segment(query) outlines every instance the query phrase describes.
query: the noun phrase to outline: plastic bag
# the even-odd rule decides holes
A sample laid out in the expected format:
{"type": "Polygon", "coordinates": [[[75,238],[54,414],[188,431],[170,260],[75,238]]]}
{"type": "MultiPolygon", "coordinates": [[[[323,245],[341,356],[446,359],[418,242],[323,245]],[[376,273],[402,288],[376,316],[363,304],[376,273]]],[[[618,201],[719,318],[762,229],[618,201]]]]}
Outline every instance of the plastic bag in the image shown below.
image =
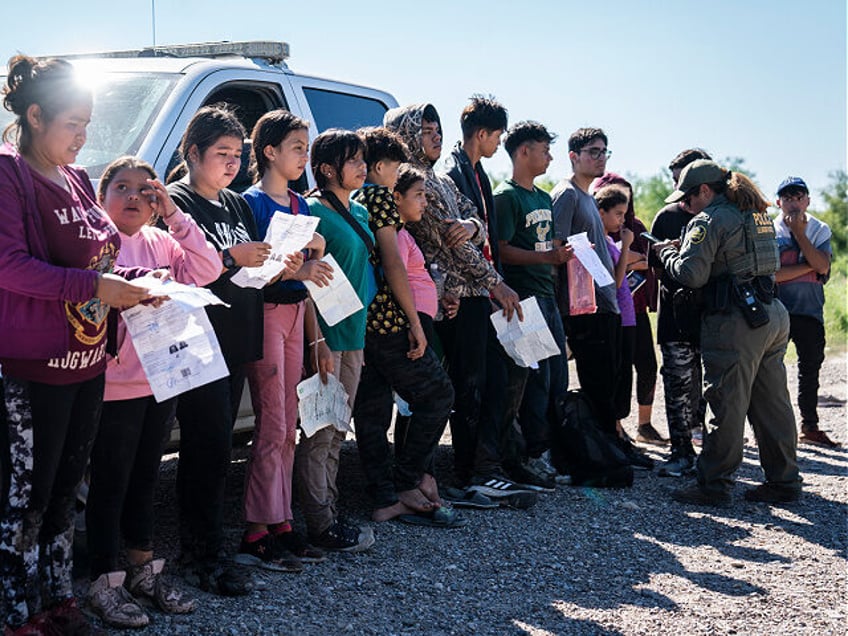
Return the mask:
{"type": "Polygon", "coordinates": [[[568,290],[569,296],[569,315],[573,316],[596,313],[597,309],[594,281],[593,277],[577,258],[572,258],[567,263],[568,290]]]}

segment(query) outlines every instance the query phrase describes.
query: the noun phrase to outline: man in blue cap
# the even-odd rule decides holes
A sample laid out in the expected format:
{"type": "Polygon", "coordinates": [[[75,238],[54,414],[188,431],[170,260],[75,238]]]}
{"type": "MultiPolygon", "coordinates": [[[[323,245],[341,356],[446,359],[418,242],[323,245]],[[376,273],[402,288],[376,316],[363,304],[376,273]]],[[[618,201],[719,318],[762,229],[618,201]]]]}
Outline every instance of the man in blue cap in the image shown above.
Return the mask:
{"type": "Polygon", "coordinates": [[[788,310],[790,319],[790,339],[794,342],[798,357],[798,393],[797,402],[801,417],[801,434],[799,442],[832,447],[840,446],[818,427],[817,407],[820,369],[825,357],[825,335],[823,309],[825,300],[823,288],[829,277],[832,254],[830,241],[831,231],[828,225],[807,213],[810,202],[808,187],[802,178],[789,176],[777,187],[777,204],[781,211],[773,221],[780,251],[780,268],[775,277],[778,287],[778,296],[788,310]]]}

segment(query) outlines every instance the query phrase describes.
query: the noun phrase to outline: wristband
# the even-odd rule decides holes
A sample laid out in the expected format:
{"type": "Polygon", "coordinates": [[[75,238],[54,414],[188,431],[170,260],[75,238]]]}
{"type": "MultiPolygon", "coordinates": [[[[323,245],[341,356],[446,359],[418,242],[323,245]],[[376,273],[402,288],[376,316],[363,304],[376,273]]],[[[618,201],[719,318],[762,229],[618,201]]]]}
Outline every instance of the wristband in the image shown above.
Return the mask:
{"type": "Polygon", "coordinates": [[[237,266],[235,260],[232,256],[229,249],[225,248],[222,252],[222,260],[223,264],[226,269],[233,269],[237,266]]]}
{"type": "Polygon", "coordinates": [[[319,343],[324,342],[325,342],[325,338],[321,338],[314,341],[310,342],[310,346],[317,346],[319,343]]]}

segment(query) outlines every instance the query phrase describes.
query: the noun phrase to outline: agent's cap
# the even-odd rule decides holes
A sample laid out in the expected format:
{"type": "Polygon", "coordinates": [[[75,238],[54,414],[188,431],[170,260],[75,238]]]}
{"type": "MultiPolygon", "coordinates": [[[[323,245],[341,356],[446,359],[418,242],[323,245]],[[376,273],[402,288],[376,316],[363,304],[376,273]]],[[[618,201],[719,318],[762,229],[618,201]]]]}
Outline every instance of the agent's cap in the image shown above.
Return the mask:
{"type": "Polygon", "coordinates": [[[726,180],[730,173],[713,161],[704,159],[699,159],[687,165],[681,173],[676,190],[671,193],[665,200],[666,203],[673,203],[682,200],[689,191],[703,184],[720,182],[726,180]]]}

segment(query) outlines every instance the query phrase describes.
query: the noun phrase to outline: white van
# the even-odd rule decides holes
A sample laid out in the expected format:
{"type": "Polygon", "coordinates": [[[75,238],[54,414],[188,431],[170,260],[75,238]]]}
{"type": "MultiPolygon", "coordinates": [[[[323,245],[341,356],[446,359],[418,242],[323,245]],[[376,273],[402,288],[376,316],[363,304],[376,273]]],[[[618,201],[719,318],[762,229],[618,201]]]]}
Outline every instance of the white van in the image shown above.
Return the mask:
{"type": "MultiPolygon", "coordinates": [[[[178,162],[178,146],[189,120],[201,106],[222,102],[230,104],[248,133],[263,113],[282,107],[310,122],[310,140],[328,128],[356,129],[363,126],[380,125],[385,111],[398,105],[388,92],[342,82],[297,74],[288,67],[289,47],[285,42],[249,41],[245,42],[216,42],[75,55],[57,55],[72,62],[94,89],[94,109],[86,143],[76,160],[96,183],[108,163],[123,155],[135,155],[149,162],[163,180],[178,162]]],[[[252,428],[253,420],[248,394],[245,390],[235,432],[252,428]]],[[[250,185],[246,169],[250,152],[243,152],[242,168],[230,188],[240,192],[250,185]]],[[[315,183],[308,168],[299,183],[291,186],[302,192],[315,183]]],[[[0,108],[0,129],[12,121],[12,114],[0,108]]],[[[7,78],[0,77],[4,86],[7,78]]]]}

